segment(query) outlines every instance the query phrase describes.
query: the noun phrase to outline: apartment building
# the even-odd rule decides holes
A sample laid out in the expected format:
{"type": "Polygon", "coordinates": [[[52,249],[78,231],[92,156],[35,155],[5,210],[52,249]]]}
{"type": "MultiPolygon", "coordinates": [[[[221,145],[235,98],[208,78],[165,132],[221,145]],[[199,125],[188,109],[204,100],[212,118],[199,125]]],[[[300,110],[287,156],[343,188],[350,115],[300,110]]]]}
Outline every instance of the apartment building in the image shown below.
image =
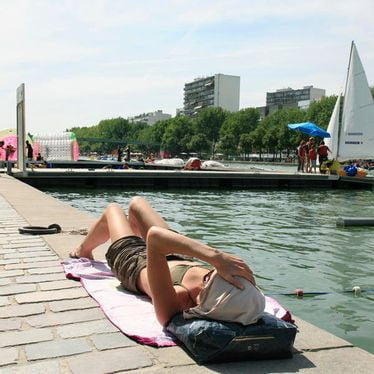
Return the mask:
{"type": "Polygon", "coordinates": [[[143,122],[149,124],[147,125],[152,125],[161,120],[165,120],[170,118],[173,116],[170,114],[166,114],[165,112],[164,114],[162,110],[157,110],[157,111],[146,113],[140,114],[136,116],[132,117],[129,117],[128,120],[132,122],[143,122]]]}
{"type": "Polygon", "coordinates": [[[193,116],[197,114],[202,109],[206,107],[220,107],[229,111],[234,112],[239,110],[240,92],[240,77],[231,75],[220,74],[216,74],[212,76],[194,79],[193,81],[185,84],[184,91],[184,103],[183,114],[193,116]]]}

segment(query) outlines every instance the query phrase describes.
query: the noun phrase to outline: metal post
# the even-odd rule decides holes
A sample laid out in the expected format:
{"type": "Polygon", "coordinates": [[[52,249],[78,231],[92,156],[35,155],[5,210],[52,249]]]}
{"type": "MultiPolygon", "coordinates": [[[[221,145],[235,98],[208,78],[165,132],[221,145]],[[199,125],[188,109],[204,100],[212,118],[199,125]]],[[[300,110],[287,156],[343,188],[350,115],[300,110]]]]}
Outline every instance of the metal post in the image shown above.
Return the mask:
{"type": "Polygon", "coordinates": [[[9,175],[12,175],[12,161],[8,161],[10,160],[6,161],[6,165],[7,171],[6,173],[9,175]]]}
{"type": "Polygon", "coordinates": [[[25,84],[23,83],[17,88],[16,97],[16,103],[17,125],[17,161],[18,167],[22,173],[26,173],[25,156],[25,84]]]}

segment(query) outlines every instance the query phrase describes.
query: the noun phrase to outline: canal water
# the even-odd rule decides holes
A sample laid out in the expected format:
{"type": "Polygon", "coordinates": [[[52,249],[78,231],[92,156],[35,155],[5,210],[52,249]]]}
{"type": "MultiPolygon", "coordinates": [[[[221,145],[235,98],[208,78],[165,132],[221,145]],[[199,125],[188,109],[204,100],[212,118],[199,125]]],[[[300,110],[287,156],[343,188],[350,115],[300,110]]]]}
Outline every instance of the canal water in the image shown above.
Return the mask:
{"type": "Polygon", "coordinates": [[[374,267],[373,263],[374,245],[374,227],[336,227],[336,220],[338,216],[354,217],[367,216],[374,217],[374,194],[369,190],[332,190],[328,189],[290,190],[175,190],[82,189],[78,190],[60,189],[45,192],[77,208],[98,216],[109,202],[116,202],[126,207],[132,196],[138,194],[148,199],[151,203],[170,223],[173,228],[210,245],[240,255],[251,267],[256,275],[258,283],[266,294],[272,295],[294,314],[374,354],[374,267]],[[307,292],[329,292],[323,295],[300,297],[282,295],[286,293],[292,293],[299,288],[307,292]],[[370,290],[359,295],[349,292],[355,285],[364,290],[370,290]]]}

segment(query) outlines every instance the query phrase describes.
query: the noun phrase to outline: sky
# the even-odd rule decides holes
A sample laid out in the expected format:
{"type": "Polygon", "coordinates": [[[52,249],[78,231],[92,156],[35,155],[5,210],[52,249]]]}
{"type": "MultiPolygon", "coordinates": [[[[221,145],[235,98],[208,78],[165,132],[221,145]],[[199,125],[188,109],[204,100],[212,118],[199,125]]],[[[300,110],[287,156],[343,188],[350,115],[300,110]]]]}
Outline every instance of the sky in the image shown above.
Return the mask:
{"type": "Polygon", "coordinates": [[[174,116],[177,108],[183,107],[183,85],[197,78],[219,73],[240,76],[240,109],[265,105],[266,93],[288,87],[296,89],[309,85],[326,89],[326,95],[338,94],[344,87],[351,42],[355,41],[370,84],[374,86],[374,29],[373,24],[374,0],[198,0],[132,0],[0,0],[0,129],[16,127],[16,88],[25,82],[26,98],[26,131],[32,134],[51,134],[60,132],[75,126],[90,126],[98,124],[102,119],[121,117],[125,118],[146,112],[161,110],[174,116]]]}

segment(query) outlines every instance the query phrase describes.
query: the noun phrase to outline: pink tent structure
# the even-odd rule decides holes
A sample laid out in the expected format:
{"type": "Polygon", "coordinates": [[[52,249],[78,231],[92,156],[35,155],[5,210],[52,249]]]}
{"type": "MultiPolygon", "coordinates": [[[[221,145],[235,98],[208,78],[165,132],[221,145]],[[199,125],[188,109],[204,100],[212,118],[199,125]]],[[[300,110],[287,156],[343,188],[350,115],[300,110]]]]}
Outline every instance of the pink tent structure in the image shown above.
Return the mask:
{"type": "MultiPolygon", "coordinates": [[[[0,130],[0,141],[4,141],[4,145],[0,150],[0,160],[5,160],[6,158],[6,152],[5,150],[8,145],[10,145],[13,147],[15,151],[9,155],[9,160],[17,160],[17,134],[16,129],[3,129],[5,130],[0,130]]],[[[29,136],[26,136],[26,140],[27,140],[31,143],[33,142],[32,141],[29,136]]]]}

